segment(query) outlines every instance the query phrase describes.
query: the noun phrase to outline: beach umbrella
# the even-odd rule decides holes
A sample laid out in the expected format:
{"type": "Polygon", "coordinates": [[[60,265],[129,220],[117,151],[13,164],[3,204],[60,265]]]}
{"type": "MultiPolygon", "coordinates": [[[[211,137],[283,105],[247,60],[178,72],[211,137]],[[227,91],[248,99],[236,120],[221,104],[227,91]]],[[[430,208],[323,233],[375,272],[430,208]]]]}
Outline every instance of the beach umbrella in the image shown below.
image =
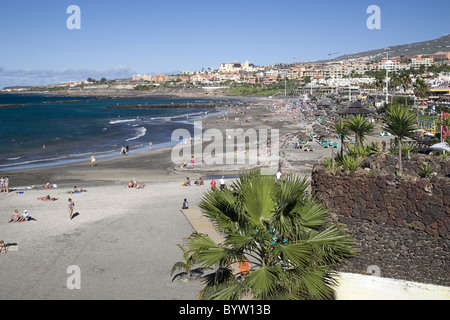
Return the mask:
{"type": "Polygon", "coordinates": [[[434,150],[440,150],[450,152],[450,147],[448,143],[446,142],[442,142],[431,146],[430,148],[434,150]]]}

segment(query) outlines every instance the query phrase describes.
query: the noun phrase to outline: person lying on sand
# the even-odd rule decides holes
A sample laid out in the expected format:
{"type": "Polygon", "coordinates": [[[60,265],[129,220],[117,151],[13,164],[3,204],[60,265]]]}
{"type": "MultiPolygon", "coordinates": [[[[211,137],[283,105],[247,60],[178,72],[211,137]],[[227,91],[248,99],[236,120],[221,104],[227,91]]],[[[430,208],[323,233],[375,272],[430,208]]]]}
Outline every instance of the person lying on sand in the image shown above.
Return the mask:
{"type": "Polygon", "coordinates": [[[55,189],[57,188],[55,184],[54,185],[50,185],[49,183],[46,184],[42,187],[45,189],[55,189]]]}
{"type": "Polygon", "coordinates": [[[66,193],[72,193],[70,194],[77,193],[87,192],[87,190],[83,189],[84,188],[78,189],[75,185],[74,188],[70,191],[66,193]]]}
{"type": "Polygon", "coordinates": [[[59,199],[55,198],[51,198],[50,195],[48,195],[44,197],[37,198],[37,200],[46,201],[55,201],[59,199]]]}
{"type": "Polygon", "coordinates": [[[10,223],[14,221],[14,222],[18,222],[18,221],[20,218],[19,210],[17,209],[15,209],[15,210],[11,216],[10,222],[9,220],[8,223],[10,223]]]}

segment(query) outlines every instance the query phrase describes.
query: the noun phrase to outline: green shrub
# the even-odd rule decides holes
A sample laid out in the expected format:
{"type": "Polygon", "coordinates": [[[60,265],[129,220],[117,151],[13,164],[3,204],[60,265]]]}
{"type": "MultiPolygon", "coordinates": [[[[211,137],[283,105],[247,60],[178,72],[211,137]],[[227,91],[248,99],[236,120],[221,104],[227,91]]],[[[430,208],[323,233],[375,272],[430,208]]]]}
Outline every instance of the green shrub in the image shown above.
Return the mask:
{"type": "Polygon", "coordinates": [[[418,173],[421,178],[430,178],[433,176],[434,172],[434,170],[430,164],[427,164],[420,166],[418,170],[418,173]]]}
{"type": "Polygon", "coordinates": [[[357,170],[359,166],[358,164],[358,160],[356,157],[348,155],[347,155],[343,157],[342,162],[342,166],[344,170],[350,172],[355,171],[357,170]]]}

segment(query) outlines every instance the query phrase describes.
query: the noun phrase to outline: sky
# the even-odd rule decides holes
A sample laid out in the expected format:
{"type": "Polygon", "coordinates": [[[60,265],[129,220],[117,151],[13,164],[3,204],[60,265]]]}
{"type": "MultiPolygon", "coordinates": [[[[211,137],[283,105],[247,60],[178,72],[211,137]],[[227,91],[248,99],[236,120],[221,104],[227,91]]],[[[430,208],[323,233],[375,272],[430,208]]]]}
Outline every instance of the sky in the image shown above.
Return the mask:
{"type": "Polygon", "coordinates": [[[392,46],[435,39],[450,33],[450,0],[397,0],[393,1],[377,0],[324,0],[320,1],[286,0],[243,0],[239,1],[199,0],[119,0],[68,0],[0,0],[0,86],[52,84],[66,81],[85,80],[89,77],[97,79],[104,77],[109,79],[129,77],[136,74],[176,73],[182,71],[199,71],[203,68],[218,69],[221,63],[246,60],[256,65],[268,65],[326,59],[334,52],[336,56],[392,46]],[[380,29],[369,29],[366,22],[373,14],[366,11],[371,4],[380,7],[380,29]],[[66,12],[71,4],[80,8],[80,29],[69,29],[66,21],[73,22],[73,11],[66,12]]]}

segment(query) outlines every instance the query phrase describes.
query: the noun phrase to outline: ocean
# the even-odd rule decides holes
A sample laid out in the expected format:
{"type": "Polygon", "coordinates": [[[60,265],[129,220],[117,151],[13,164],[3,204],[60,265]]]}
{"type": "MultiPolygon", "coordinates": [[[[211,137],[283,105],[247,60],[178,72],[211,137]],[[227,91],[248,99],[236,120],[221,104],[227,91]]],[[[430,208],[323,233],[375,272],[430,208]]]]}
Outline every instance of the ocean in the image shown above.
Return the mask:
{"type": "Polygon", "coordinates": [[[124,108],[107,108],[111,106],[144,105],[200,104],[212,102],[206,99],[106,99],[91,97],[58,97],[41,94],[0,94],[0,171],[46,166],[81,161],[89,161],[92,154],[97,158],[119,155],[122,146],[130,146],[130,153],[149,150],[149,142],[156,148],[177,144],[171,141],[172,132],[176,129],[186,129],[193,133],[193,120],[219,112],[209,108],[152,108],[146,109],[124,108]],[[14,105],[8,108],[4,105],[14,105]]]}

